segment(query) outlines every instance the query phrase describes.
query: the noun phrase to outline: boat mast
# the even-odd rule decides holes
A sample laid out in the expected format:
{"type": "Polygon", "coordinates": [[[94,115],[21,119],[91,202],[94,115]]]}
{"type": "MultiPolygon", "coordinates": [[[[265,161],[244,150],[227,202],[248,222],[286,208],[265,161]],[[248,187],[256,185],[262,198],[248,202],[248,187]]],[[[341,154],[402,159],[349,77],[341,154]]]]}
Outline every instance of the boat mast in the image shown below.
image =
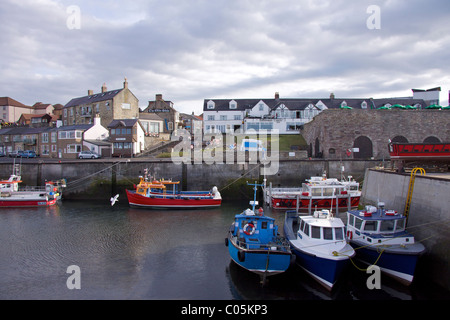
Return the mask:
{"type": "Polygon", "coordinates": [[[254,213],[255,212],[255,208],[258,203],[258,201],[256,201],[256,195],[257,187],[260,186],[262,187],[264,184],[258,184],[257,185],[256,180],[254,184],[251,184],[247,182],[247,186],[248,185],[254,186],[253,191],[254,189],[254,200],[252,201],[250,201],[250,205],[252,205],[252,209],[254,213]]]}

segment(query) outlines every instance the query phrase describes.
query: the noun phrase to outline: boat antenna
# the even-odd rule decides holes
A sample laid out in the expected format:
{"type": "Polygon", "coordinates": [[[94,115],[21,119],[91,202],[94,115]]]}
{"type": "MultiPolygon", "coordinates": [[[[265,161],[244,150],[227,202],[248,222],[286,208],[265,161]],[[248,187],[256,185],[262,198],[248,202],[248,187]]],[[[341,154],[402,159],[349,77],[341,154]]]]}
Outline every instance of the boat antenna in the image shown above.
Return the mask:
{"type": "Polygon", "coordinates": [[[251,184],[247,182],[247,186],[248,185],[254,186],[253,191],[254,189],[254,197],[253,201],[250,201],[250,203],[252,206],[253,213],[254,211],[255,213],[255,208],[258,203],[256,200],[256,195],[258,185],[259,186],[261,186],[262,188],[263,184],[258,184],[257,185],[256,180],[254,184],[251,184]]]}

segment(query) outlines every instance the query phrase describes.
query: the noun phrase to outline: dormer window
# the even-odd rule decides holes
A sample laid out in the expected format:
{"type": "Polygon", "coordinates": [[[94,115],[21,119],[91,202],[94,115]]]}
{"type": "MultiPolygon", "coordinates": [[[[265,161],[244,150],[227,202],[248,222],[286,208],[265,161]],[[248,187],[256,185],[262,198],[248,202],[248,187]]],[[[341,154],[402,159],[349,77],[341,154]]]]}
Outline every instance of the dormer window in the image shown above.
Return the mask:
{"type": "Polygon", "coordinates": [[[365,101],[364,100],[361,104],[361,108],[363,109],[367,109],[367,102],[365,101]]]}
{"type": "Polygon", "coordinates": [[[237,104],[235,100],[233,100],[229,102],[229,109],[237,109],[237,104]]]}
{"type": "Polygon", "coordinates": [[[344,101],[341,103],[341,107],[347,107],[347,103],[348,102],[344,101]]]}
{"type": "Polygon", "coordinates": [[[210,101],[207,102],[207,109],[213,109],[215,108],[215,104],[214,102],[210,100],[210,101]]]}

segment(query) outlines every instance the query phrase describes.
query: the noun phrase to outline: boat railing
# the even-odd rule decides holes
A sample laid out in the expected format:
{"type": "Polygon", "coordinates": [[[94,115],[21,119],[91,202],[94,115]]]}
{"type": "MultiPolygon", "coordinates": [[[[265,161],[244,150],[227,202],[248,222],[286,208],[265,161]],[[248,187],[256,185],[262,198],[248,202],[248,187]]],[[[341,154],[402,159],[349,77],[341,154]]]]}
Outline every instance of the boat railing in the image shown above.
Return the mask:
{"type": "Polygon", "coordinates": [[[239,238],[235,236],[231,235],[230,238],[233,243],[239,248],[246,250],[253,250],[257,249],[261,250],[278,251],[289,251],[290,247],[288,242],[285,238],[281,237],[276,237],[276,241],[272,241],[267,243],[262,244],[258,241],[246,241],[245,238],[239,238]]]}
{"type": "Polygon", "coordinates": [[[33,191],[40,192],[44,192],[46,191],[46,187],[44,186],[21,186],[20,188],[19,186],[19,191],[25,191],[29,192],[33,191]]]}

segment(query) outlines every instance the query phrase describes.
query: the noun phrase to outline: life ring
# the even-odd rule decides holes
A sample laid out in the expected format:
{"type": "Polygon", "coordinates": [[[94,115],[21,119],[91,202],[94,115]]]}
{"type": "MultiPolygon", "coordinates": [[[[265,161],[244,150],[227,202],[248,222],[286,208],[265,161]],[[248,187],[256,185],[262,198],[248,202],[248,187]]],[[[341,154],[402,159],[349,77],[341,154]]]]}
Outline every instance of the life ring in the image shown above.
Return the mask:
{"type": "Polygon", "coordinates": [[[254,234],[256,229],[254,225],[251,223],[249,223],[244,226],[243,231],[246,235],[252,235],[254,234]],[[250,231],[247,229],[250,228],[250,231]]]}
{"type": "Polygon", "coordinates": [[[352,231],[347,231],[347,238],[350,240],[352,240],[353,235],[352,231]]]}

